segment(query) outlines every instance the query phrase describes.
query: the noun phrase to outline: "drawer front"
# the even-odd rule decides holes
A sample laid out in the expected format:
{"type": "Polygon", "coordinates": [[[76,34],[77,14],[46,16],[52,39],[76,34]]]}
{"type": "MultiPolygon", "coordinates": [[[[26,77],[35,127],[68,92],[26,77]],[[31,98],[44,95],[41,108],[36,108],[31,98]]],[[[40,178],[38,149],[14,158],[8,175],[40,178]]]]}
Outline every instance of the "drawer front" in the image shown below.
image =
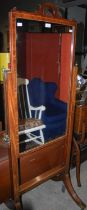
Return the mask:
{"type": "Polygon", "coordinates": [[[10,192],[11,194],[10,189],[10,176],[9,165],[9,161],[7,160],[3,160],[5,161],[0,162],[0,203],[1,203],[8,200],[10,197],[11,195],[10,192]]]}
{"type": "Polygon", "coordinates": [[[74,130],[77,134],[81,134],[82,132],[83,122],[85,125],[86,133],[87,131],[87,106],[85,105],[81,106],[76,106],[75,115],[75,125],[74,123],[75,127],[74,125],[74,130]]]}
{"type": "Polygon", "coordinates": [[[39,149],[33,152],[28,153],[28,155],[24,157],[21,157],[21,167],[22,183],[25,183],[23,182],[28,181],[48,171],[56,167],[59,167],[59,169],[63,167],[66,159],[65,157],[64,146],[64,142],[63,140],[61,141],[58,140],[57,142],[53,144],[53,143],[39,149]],[[24,169],[25,167],[25,171],[24,169]],[[27,174],[26,172],[27,170],[27,174]]]}

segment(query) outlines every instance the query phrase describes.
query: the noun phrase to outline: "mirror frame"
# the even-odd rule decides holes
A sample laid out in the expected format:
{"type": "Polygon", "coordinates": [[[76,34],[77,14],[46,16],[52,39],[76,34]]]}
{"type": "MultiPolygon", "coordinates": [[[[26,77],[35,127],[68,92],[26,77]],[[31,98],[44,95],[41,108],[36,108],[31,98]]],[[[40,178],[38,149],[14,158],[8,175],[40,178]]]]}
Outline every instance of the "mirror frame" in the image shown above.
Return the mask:
{"type": "Polygon", "coordinates": [[[7,109],[8,133],[10,140],[10,156],[12,188],[12,193],[17,209],[19,209],[20,203],[20,195],[28,190],[33,188],[51,178],[56,175],[60,177],[61,176],[66,186],[72,197],[80,207],[81,203],[78,200],[78,198],[72,188],[69,175],[70,161],[71,148],[72,140],[73,126],[74,114],[75,102],[76,86],[77,66],[74,66],[75,49],[76,37],[76,23],[74,20],[70,20],[64,19],[58,16],[57,15],[54,9],[52,16],[44,15],[43,9],[35,13],[31,13],[23,11],[18,11],[14,9],[9,13],[9,21],[10,51],[10,55],[11,69],[7,75],[6,84],[7,89],[6,92],[6,98],[8,110],[7,109]],[[67,131],[64,136],[60,137],[58,141],[55,140],[40,147],[35,148],[31,150],[20,154],[19,149],[18,121],[18,116],[17,93],[17,72],[16,67],[17,69],[16,46],[16,19],[20,18],[30,20],[40,21],[62,25],[72,27],[73,31],[72,34],[71,53],[70,70],[71,74],[70,83],[70,95],[67,126],[67,131]],[[21,176],[25,174],[24,169],[21,165],[23,162],[25,168],[25,158],[27,158],[29,166],[29,179],[25,184],[21,176]],[[20,176],[22,181],[20,183],[20,176]],[[20,173],[18,172],[20,167],[20,173]],[[38,172],[37,170],[38,167],[38,172]]]}

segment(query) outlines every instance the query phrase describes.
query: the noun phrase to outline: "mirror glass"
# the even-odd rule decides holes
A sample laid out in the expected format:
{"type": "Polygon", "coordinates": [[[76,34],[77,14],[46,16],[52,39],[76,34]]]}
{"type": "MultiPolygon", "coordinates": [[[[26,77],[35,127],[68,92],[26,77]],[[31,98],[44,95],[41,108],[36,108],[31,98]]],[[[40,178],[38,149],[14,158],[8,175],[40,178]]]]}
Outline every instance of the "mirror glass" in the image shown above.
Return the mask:
{"type": "Polygon", "coordinates": [[[72,36],[72,27],[46,22],[29,20],[21,19],[17,19],[16,24],[16,43],[17,65],[17,71],[18,93],[18,106],[19,128],[20,151],[31,149],[35,147],[43,145],[51,141],[58,140],[66,134],[67,130],[67,121],[69,102],[69,95],[71,67],[71,56],[72,52],[71,48],[72,36]]]}

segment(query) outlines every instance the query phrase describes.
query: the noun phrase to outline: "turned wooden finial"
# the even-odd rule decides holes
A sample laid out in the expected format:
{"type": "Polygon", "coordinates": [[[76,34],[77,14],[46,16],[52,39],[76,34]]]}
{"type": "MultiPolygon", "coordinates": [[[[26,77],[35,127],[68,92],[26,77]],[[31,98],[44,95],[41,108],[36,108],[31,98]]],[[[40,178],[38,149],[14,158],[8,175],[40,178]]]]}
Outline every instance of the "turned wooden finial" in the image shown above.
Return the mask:
{"type": "Polygon", "coordinates": [[[61,17],[62,17],[60,10],[55,4],[51,3],[44,3],[40,5],[39,6],[38,12],[40,15],[47,16],[52,16],[56,18],[61,17]]]}

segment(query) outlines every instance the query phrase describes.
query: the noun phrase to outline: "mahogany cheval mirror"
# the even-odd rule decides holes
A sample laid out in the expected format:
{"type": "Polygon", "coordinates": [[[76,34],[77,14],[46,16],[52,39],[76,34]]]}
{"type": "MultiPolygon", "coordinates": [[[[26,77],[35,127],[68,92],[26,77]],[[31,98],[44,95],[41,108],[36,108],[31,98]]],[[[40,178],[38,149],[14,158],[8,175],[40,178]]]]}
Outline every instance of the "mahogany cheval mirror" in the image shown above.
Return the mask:
{"type": "Polygon", "coordinates": [[[10,145],[10,152],[11,184],[12,194],[11,196],[15,204],[17,210],[22,208],[22,194],[34,188],[53,177],[57,176],[57,179],[62,180],[70,195],[80,208],[84,210],[85,205],[77,195],[72,185],[70,175],[70,159],[72,139],[75,101],[76,85],[77,67],[74,63],[75,57],[76,27],[76,22],[73,20],[69,20],[62,18],[59,9],[54,4],[46,3],[41,6],[37,12],[33,13],[22,11],[18,11],[14,8],[9,14],[9,20],[10,52],[11,69],[7,74],[5,78],[6,87],[5,91],[6,95],[7,113],[7,133],[9,137],[10,145]],[[28,88],[31,105],[36,107],[43,106],[45,107],[41,119],[45,126],[43,130],[44,142],[40,144],[34,141],[23,141],[24,136],[19,134],[19,121],[20,116],[18,98],[18,78],[27,79],[29,82],[28,88]],[[28,174],[26,179],[22,179],[21,174],[28,174]],[[21,161],[23,166],[25,167],[21,167],[21,161]]]}

